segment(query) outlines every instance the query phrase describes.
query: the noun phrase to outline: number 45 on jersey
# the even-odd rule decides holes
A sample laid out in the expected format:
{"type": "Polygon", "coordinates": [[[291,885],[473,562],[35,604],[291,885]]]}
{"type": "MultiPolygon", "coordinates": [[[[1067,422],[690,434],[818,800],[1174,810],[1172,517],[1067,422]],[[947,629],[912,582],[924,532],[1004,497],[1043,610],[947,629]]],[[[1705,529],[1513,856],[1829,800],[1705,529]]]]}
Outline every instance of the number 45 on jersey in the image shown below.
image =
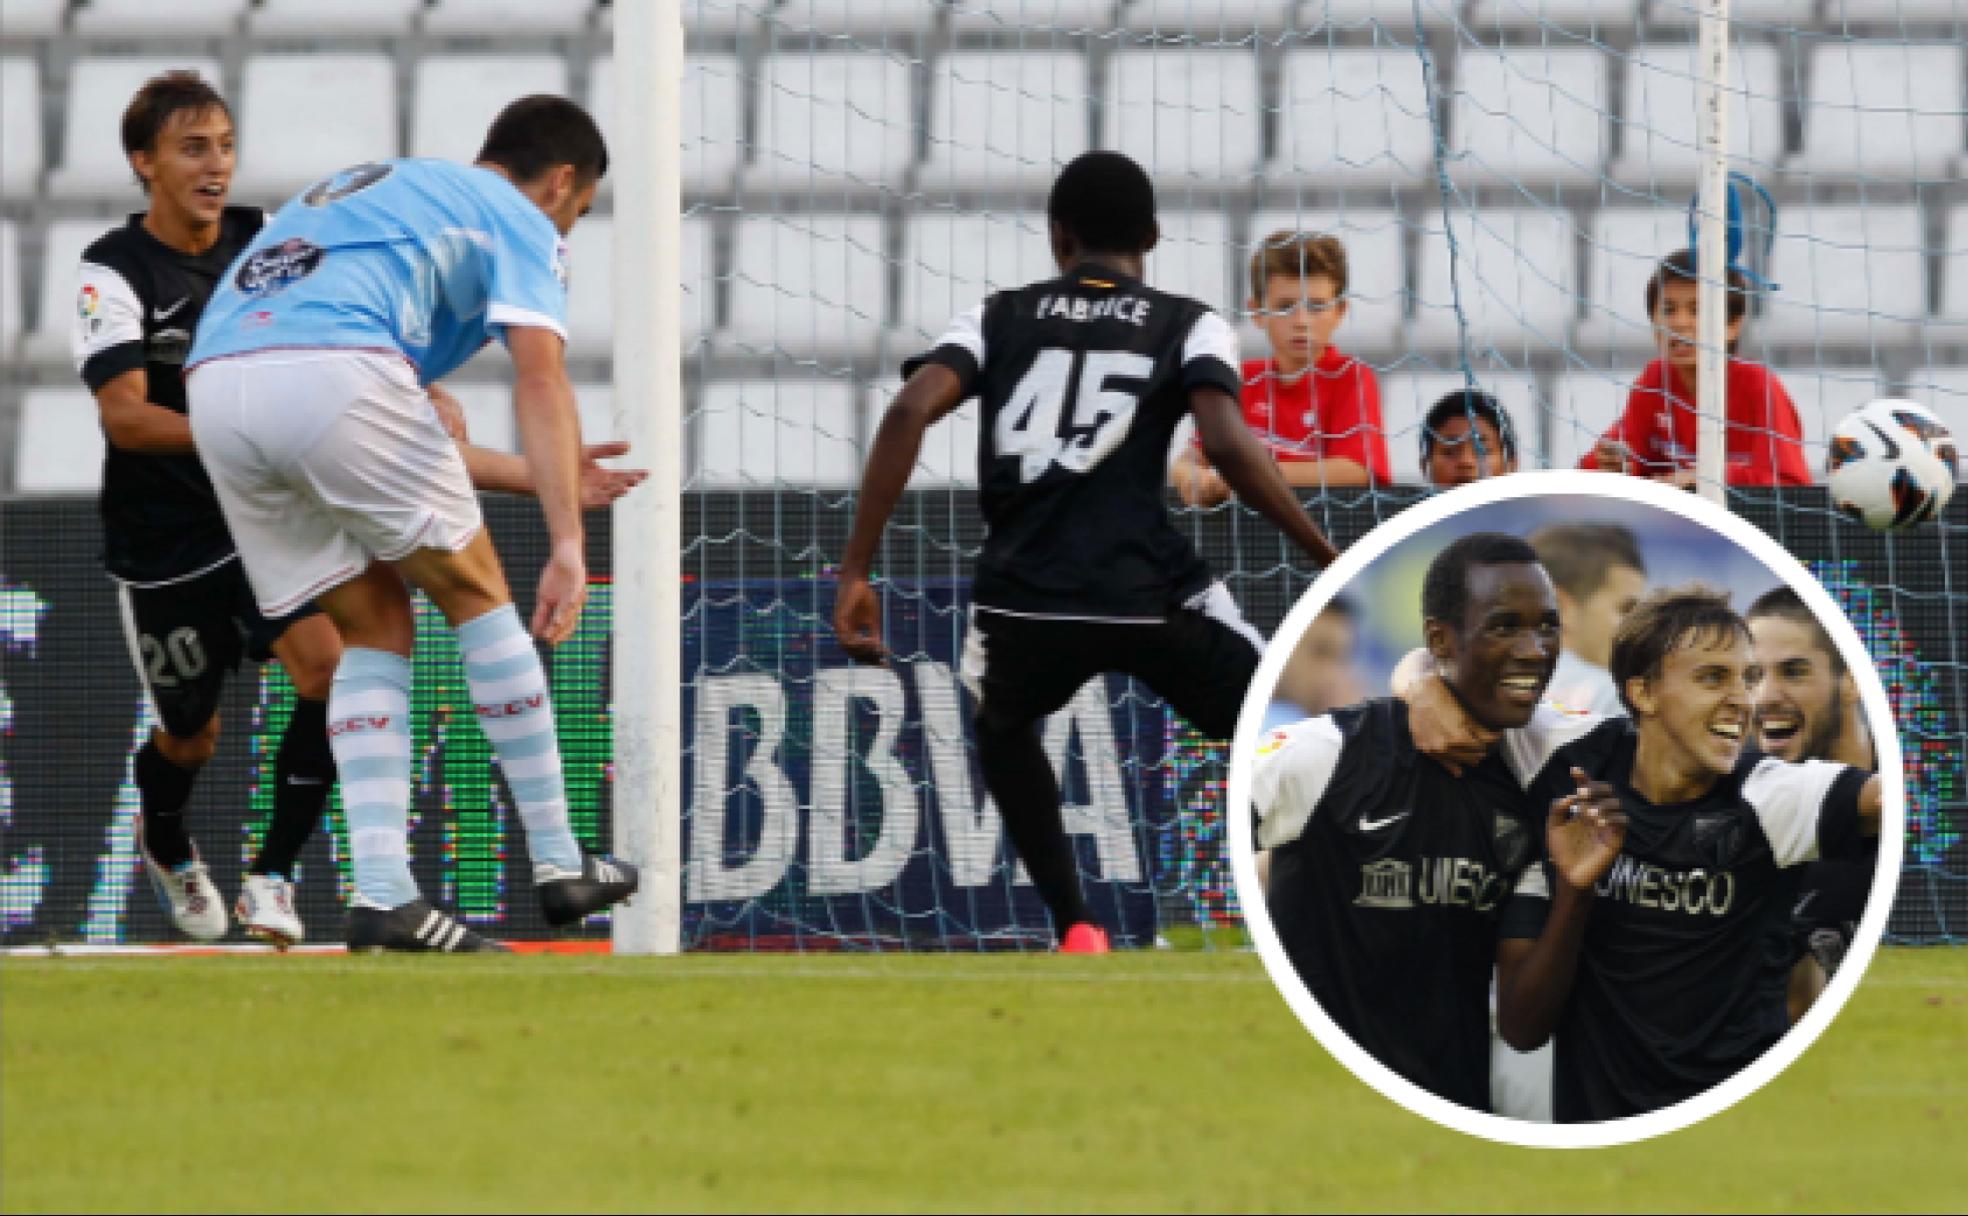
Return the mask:
{"type": "Polygon", "coordinates": [[[1139,402],[1135,392],[1108,384],[1120,380],[1146,382],[1153,372],[1154,360],[1144,355],[1113,351],[1083,352],[1054,348],[1041,351],[996,418],[994,440],[998,456],[1019,456],[1021,482],[1032,483],[1056,463],[1074,474],[1086,473],[1124,440],[1139,402]]]}

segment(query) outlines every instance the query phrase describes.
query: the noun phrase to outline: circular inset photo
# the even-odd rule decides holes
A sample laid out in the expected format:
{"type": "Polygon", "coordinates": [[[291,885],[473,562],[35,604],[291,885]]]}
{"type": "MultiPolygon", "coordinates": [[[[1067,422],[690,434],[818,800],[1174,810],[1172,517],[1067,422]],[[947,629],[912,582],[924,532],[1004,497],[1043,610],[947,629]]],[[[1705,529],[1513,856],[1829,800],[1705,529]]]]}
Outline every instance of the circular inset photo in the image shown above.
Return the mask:
{"type": "Polygon", "coordinates": [[[1282,623],[1242,710],[1229,775],[1233,869],[1253,938],[1274,982],[1310,1031],[1360,1078],[1416,1112],[1470,1134],[1525,1145],[1580,1147],[1630,1142],[1691,1124],[1753,1092],[1804,1051],[1854,989],[1882,934],[1897,880],[1905,796],[1899,749],[1886,692],[1850,622],[1802,565],[1761,531],[1700,498],[1646,481],[1559,472],[1501,477],[1420,503],[1364,537],[1315,582],[1282,623]]]}

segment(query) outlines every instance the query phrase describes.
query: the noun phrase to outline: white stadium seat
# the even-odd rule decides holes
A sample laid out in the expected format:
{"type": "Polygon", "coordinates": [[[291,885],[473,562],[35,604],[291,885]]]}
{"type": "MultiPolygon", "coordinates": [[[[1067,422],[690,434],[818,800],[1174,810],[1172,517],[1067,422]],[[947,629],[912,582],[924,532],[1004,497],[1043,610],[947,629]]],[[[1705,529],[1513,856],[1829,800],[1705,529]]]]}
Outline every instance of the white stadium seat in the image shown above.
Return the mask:
{"type": "Polygon", "coordinates": [[[1595,49],[1581,47],[1497,49],[1465,45],[1456,59],[1450,138],[1460,157],[1451,168],[1458,178],[1480,180],[1503,178],[1515,183],[1598,181],[1607,158],[1609,107],[1606,57],[1595,49]]]}
{"type": "Polygon", "coordinates": [[[696,418],[699,445],[696,484],[701,487],[852,486],[860,475],[858,428],[860,409],[852,386],[847,381],[769,380],[714,382],[705,388],[702,408],[696,418]]]}
{"type": "Polygon", "coordinates": [[[456,397],[464,408],[469,438],[473,445],[514,454],[520,450],[512,401],[512,389],[506,383],[447,383],[445,387],[456,397]]]}
{"type": "MultiPolygon", "coordinates": [[[[729,189],[744,152],[744,95],[747,84],[735,54],[711,53],[686,55],[681,89],[682,145],[681,173],[684,190],[691,192],[721,192],[729,189]]],[[[614,61],[611,53],[596,58],[591,71],[589,109],[607,137],[614,122],[614,61]]],[[[615,173],[603,179],[603,194],[608,194],[615,173]]]]}
{"type": "Polygon", "coordinates": [[[954,52],[941,56],[931,69],[928,157],[921,177],[925,187],[1046,189],[1060,166],[1087,149],[1088,142],[1089,86],[1086,57],[1076,51],[954,52]]]}
{"type": "Polygon", "coordinates": [[[12,364],[14,347],[24,328],[24,298],[20,270],[19,233],[17,225],[12,220],[0,219],[0,359],[12,364]]]}
{"type": "Polygon", "coordinates": [[[136,198],[140,191],[122,148],[120,134],[121,117],[131,97],[146,80],[167,70],[192,69],[208,82],[222,86],[217,61],[192,57],[95,56],[78,60],[70,67],[63,163],[49,177],[49,192],[59,198],[136,198]]]}
{"type": "Polygon", "coordinates": [[[261,0],[260,6],[249,11],[247,30],[257,37],[365,36],[395,38],[410,34],[426,0],[334,0],[329,4],[318,0],[261,0]]]}
{"type": "Polygon", "coordinates": [[[1419,245],[1417,317],[1411,333],[1416,344],[1440,350],[1459,350],[1464,340],[1456,308],[1457,300],[1468,325],[1467,343],[1474,350],[1493,348],[1516,365],[1520,356],[1565,350],[1570,340],[1577,298],[1574,289],[1574,231],[1570,214],[1564,212],[1510,209],[1452,213],[1457,261],[1452,285],[1449,243],[1438,220],[1430,220],[1419,245]]]}
{"type": "Polygon", "coordinates": [[[1261,32],[1280,32],[1293,22],[1296,0],[1133,0],[1120,10],[1120,26],[1130,32],[1156,35],[1163,40],[1180,39],[1200,44],[1247,42],[1261,32]]]}
{"type": "Polygon", "coordinates": [[[951,29],[958,34],[990,34],[1016,37],[1022,45],[1036,48],[1046,38],[1058,34],[1107,32],[1113,30],[1116,0],[954,0],[951,18],[951,29]]]}
{"type": "Polygon", "coordinates": [[[787,0],[766,14],[768,32],[819,38],[848,36],[865,45],[879,46],[888,38],[916,37],[926,32],[935,22],[936,6],[919,0],[787,0]]]}
{"type": "Polygon", "coordinates": [[[1822,24],[1833,31],[1842,31],[1847,24],[1857,25],[1862,23],[1882,26],[1891,31],[1903,25],[1928,24],[1946,28],[1968,22],[1968,7],[1960,0],[1826,0],[1822,24]]]}
{"type": "Polygon", "coordinates": [[[751,214],[739,219],[734,233],[729,336],[746,353],[788,352],[797,356],[848,357],[871,350],[886,319],[886,266],[882,220],[872,215],[790,215],[751,214]]]}
{"type": "Polygon", "coordinates": [[[1910,374],[1905,386],[1895,394],[1925,405],[1933,410],[1956,438],[1958,449],[1968,444],[1968,367],[1932,367],[1919,369],[1910,374]]]}
{"type": "MultiPolygon", "coordinates": [[[[935,424],[924,434],[916,465],[909,482],[912,488],[939,486],[975,487],[977,481],[980,403],[974,398],[963,402],[958,409],[935,424]]],[[[899,385],[891,381],[869,386],[865,396],[864,434],[872,438],[899,385]]]]}
{"type": "Polygon", "coordinates": [[[409,155],[468,163],[475,159],[493,120],[510,103],[529,94],[567,94],[567,61],[558,54],[488,54],[484,55],[432,55],[417,62],[409,155]]]}
{"type": "Polygon", "coordinates": [[[32,388],[22,396],[15,449],[14,490],[23,495],[93,495],[100,487],[105,445],[95,400],[84,388],[32,388]]]}
{"type": "MultiPolygon", "coordinates": [[[[754,33],[760,26],[764,13],[773,8],[776,0],[682,0],[682,16],[687,38],[693,35],[723,37],[754,33]]],[[[603,29],[613,29],[614,6],[610,4],[602,8],[601,14],[603,29]]]]}
{"type": "MultiPolygon", "coordinates": [[[[72,28],[78,34],[124,38],[176,38],[226,36],[236,31],[243,13],[249,6],[249,0],[172,0],[166,5],[154,0],[92,0],[75,11],[72,28]]],[[[11,34],[13,2],[8,0],[8,26],[11,34]]]]}
{"type": "Polygon", "coordinates": [[[1661,259],[1689,245],[1686,212],[1678,208],[1605,209],[1593,216],[1585,259],[1585,316],[1579,323],[1573,345],[1588,364],[1601,368],[1623,366],[1634,357],[1650,358],[1655,346],[1654,330],[1646,311],[1645,288],[1661,259]]]}
{"type": "Polygon", "coordinates": [[[1968,325],[1968,205],[1959,205],[1947,212],[1943,232],[1941,283],[1939,314],[1950,329],[1968,325]]]}
{"type": "Polygon", "coordinates": [[[63,19],[69,0],[5,0],[4,32],[8,38],[36,38],[53,36],[61,31],[63,19]]]}
{"type": "Polygon", "coordinates": [[[1916,179],[1927,182],[1945,181],[1961,156],[1964,139],[1963,86],[1963,52],[1961,46],[1938,44],[1859,45],[1834,41],[1816,46],[1810,57],[1810,95],[1804,106],[1804,139],[1799,168],[1811,175],[1859,176],[1869,180],[1916,179]]]}
{"type": "Polygon", "coordinates": [[[28,57],[10,55],[0,60],[0,196],[8,199],[25,198],[35,193],[44,163],[40,74],[36,61],[28,57]]]}
{"type": "MultiPolygon", "coordinates": [[[[1339,237],[1347,250],[1349,289],[1349,315],[1334,335],[1337,346],[1348,353],[1399,354],[1402,344],[1408,300],[1403,255],[1404,231],[1398,216],[1392,211],[1347,211],[1337,215],[1283,211],[1259,212],[1252,220],[1246,247],[1235,270],[1237,312],[1252,293],[1248,273],[1249,260],[1269,235],[1281,231],[1325,232],[1339,237]]],[[[1245,358],[1263,357],[1265,350],[1253,326],[1245,325],[1243,336],[1245,358]]]]}
{"type": "Polygon", "coordinates": [[[1638,377],[1642,364],[1636,363],[1620,369],[1592,372],[1573,372],[1558,377],[1553,390],[1550,443],[1541,467],[1562,469],[1575,467],[1624,411],[1633,381],[1638,377]]]}
{"type": "Polygon", "coordinates": [[[398,92],[394,61],[381,53],[280,53],[259,54],[246,60],[239,110],[241,158],[234,189],[241,202],[281,203],[301,187],[353,165],[398,156],[398,92]]]}
{"type": "MultiPolygon", "coordinates": [[[[1684,194],[1690,191],[1700,167],[1697,49],[1691,43],[1639,46],[1627,62],[1619,127],[1622,148],[1612,171],[1620,181],[1651,185],[1670,184],[1684,194]]],[[[1761,179],[1781,163],[1784,153],[1784,97],[1796,87],[1786,87],[1776,47],[1765,43],[1732,45],[1727,99],[1731,165],[1761,179]]]]}
{"type": "Polygon", "coordinates": [[[1263,107],[1260,95],[1261,64],[1252,49],[1162,49],[1120,51],[1109,61],[1101,145],[1133,156],[1160,184],[1185,179],[1201,189],[1239,186],[1257,172],[1262,152],[1263,107]]]}
{"type": "MultiPolygon", "coordinates": [[[[1383,420],[1394,481],[1406,485],[1425,485],[1420,462],[1421,427],[1431,406],[1445,395],[1466,388],[1466,380],[1460,372],[1385,375],[1380,378],[1383,420]]],[[[1520,469],[1538,467],[1537,422],[1541,406],[1537,398],[1535,379],[1526,373],[1500,372],[1477,375],[1478,389],[1494,395],[1510,419],[1519,444],[1520,469]]]]}
{"type": "Polygon", "coordinates": [[[1640,0],[1472,0],[1464,20],[1469,29],[1478,36],[1497,29],[1521,30],[1528,29],[1562,30],[1577,33],[1605,33],[1632,28],[1640,0]]]}
{"type": "Polygon", "coordinates": [[[934,212],[909,218],[904,235],[897,342],[901,352],[912,353],[932,344],[956,315],[982,302],[989,293],[1048,278],[1057,272],[1051,258],[1046,217],[1040,212],[957,215],[934,212]]]}
{"type": "MultiPolygon", "coordinates": [[[[579,222],[569,236],[569,323],[570,355],[579,358],[605,358],[612,355],[614,216],[592,216],[579,222]]],[[[705,216],[685,216],[681,221],[681,343],[684,354],[692,353],[708,335],[716,280],[711,272],[711,224],[705,216]]]]}
{"type": "Polygon", "coordinates": [[[1289,50],[1283,59],[1280,128],[1277,156],[1269,170],[1272,175],[1299,178],[1318,188],[1346,191],[1354,187],[1411,183],[1433,173],[1436,136],[1420,58],[1409,50],[1338,49],[1289,50]]]}
{"type": "MultiPolygon", "coordinates": [[[[1295,20],[1302,29],[1360,30],[1370,23],[1397,42],[1413,42],[1416,0],[1304,0],[1295,20]]],[[[1457,25],[1461,0],[1419,0],[1422,22],[1430,30],[1457,25]]]]}
{"type": "MultiPolygon", "coordinates": [[[[1730,0],[1730,21],[1736,25],[1736,37],[1747,37],[1772,29],[1791,34],[1811,20],[1813,13],[1799,10],[1809,0],[1730,0]]],[[[1705,6],[1701,0],[1652,0],[1645,14],[1649,24],[1660,26],[1695,26],[1705,6]]]]}
{"type": "Polygon", "coordinates": [[[760,64],[756,158],[745,174],[747,189],[832,193],[867,191],[899,187],[915,149],[912,74],[909,63],[881,52],[823,51],[768,55],[760,64]]]}
{"type": "MultiPolygon", "coordinates": [[[[1191,297],[1220,312],[1226,319],[1233,322],[1244,297],[1234,289],[1229,263],[1236,253],[1226,217],[1221,211],[1164,211],[1158,216],[1162,239],[1146,259],[1146,282],[1160,290],[1191,297]]],[[[1162,206],[1169,206],[1169,193],[1161,195],[1162,206]]]]}
{"type": "Polygon", "coordinates": [[[1770,294],[1767,315],[1756,323],[1757,338],[1774,343],[1861,343],[1869,346],[1905,341],[1915,334],[1927,315],[1924,229],[1917,207],[1791,207],[1780,214],[1769,276],[1781,289],[1770,294]]]}
{"type": "Polygon", "coordinates": [[[1823,481],[1828,433],[1845,416],[1871,400],[1890,395],[1882,376],[1871,367],[1841,367],[1807,368],[1785,366],[1777,369],[1778,375],[1795,404],[1802,425],[1806,460],[1814,481],[1823,481]]]}
{"type": "Polygon", "coordinates": [[[83,251],[117,222],[98,218],[60,220],[48,226],[42,259],[39,301],[34,328],[22,342],[23,360],[51,365],[72,366],[71,329],[77,306],[77,272],[83,251]]]}
{"type": "Polygon", "coordinates": [[[455,36],[567,36],[583,32],[594,7],[594,0],[436,0],[423,17],[423,28],[427,33],[455,36]]]}

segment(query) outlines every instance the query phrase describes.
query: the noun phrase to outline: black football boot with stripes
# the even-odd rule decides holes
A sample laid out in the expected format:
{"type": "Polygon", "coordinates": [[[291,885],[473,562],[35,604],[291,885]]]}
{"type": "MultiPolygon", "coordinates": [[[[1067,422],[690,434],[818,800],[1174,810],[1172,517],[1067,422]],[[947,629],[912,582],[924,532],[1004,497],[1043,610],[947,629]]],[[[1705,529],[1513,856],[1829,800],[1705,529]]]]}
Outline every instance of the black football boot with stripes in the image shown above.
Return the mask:
{"type": "Polygon", "coordinates": [[[551,926],[562,927],[573,924],[633,895],[639,887],[639,873],[635,866],[613,858],[584,855],[581,870],[573,871],[545,865],[535,866],[535,880],[544,918],[551,926]]]}
{"type": "Polygon", "coordinates": [[[409,952],[511,952],[508,946],[477,933],[454,918],[420,899],[389,910],[358,906],[350,908],[347,923],[347,947],[350,952],[394,951],[409,952]]]}

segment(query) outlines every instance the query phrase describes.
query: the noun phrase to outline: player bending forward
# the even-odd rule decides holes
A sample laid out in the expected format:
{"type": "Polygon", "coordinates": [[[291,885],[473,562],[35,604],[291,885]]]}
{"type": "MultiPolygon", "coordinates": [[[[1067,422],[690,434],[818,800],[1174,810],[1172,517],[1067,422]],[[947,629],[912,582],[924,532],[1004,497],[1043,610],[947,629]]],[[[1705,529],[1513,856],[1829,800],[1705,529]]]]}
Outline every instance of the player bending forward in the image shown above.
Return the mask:
{"type": "Polygon", "coordinates": [[[984,782],[1059,934],[1062,952],[1105,953],[1108,936],[1093,921],[1080,889],[1075,853],[1063,827],[1057,782],[1041,742],[1038,723],[1063,706],[1087,680],[1110,670],[1138,677],[1208,737],[1229,738],[1262,642],[1167,515],[1161,493],[1172,434],[1186,412],[1193,414],[1206,457],[1242,499],[1277,525],[1313,561],[1324,566],[1336,551],[1298,505],[1269,455],[1243,422],[1235,334],[1202,303],[1155,290],[1142,282],[1145,256],[1159,240],[1152,184],[1137,164],[1116,152],[1092,152],[1069,163],[1052,188],[1048,206],[1052,250],[1062,276],[996,294],[956,318],[932,351],[905,364],[906,380],[875,435],[841,575],[834,625],[844,650],[861,662],[882,661],[880,605],[868,581],[877,543],[914,466],[924,431],[974,395],[983,401],[978,461],[982,510],[989,528],[974,583],[962,674],[976,701],[974,728],[984,782]]]}
{"type": "Polygon", "coordinates": [[[329,694],[328,729],[342,781],[356,891],[346,930],[350,949],[461,950],[503,949],[423,902],[409,869],[410,694],[414,617],[406,579],[425,591],[455,629],[475,709],[502,766],[526,833],[545,918],[567,925],[633,894],[639,876],[627,863],[584,856],[570,829],[552,711],[538,654],[517,613],[474,495],[466,460],[442,427],[425,386],[460,366],[493,336],[505,342],[514,363],[516,420],[553,546],[539,586],[532,633],[553,644],[573,633],[585,593],[578,419],[565,368],[564,236],[589,208],[608,157],[594,120],[566,99],[538,95],[516,101],[495,119],[474,167],[411,159],[363,164],[321,180],[283,208],[235,264],[212,298],[188,362],[191,425],[262,611],[275,618],[312,599],[336,622],[346,646],[329,694]]]}

